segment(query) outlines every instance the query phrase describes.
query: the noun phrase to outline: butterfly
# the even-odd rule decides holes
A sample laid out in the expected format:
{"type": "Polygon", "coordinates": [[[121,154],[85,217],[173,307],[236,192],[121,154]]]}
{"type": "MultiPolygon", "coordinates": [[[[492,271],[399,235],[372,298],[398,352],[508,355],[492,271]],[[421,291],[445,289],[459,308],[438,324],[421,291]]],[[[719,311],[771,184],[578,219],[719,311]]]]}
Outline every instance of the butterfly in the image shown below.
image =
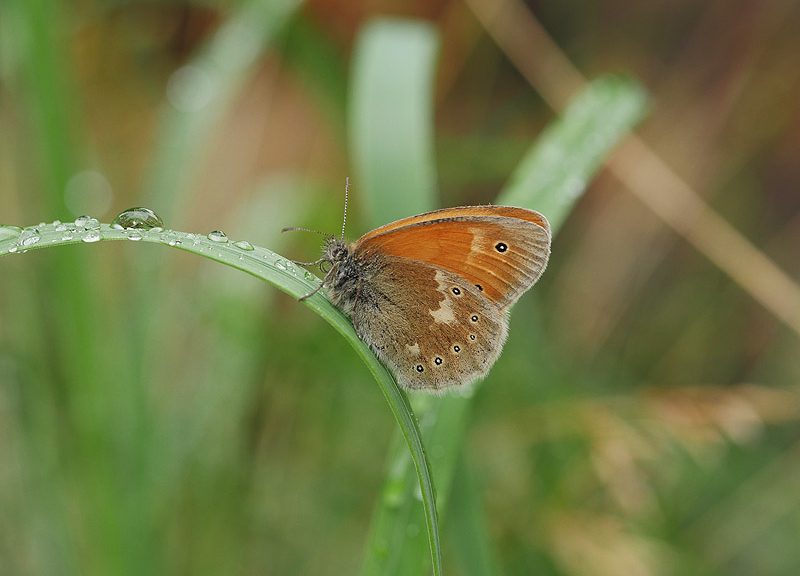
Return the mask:
{"type": "Polygon", "coordinates": [[[408,390],[440,393],[465,387],[485,376],[500,355],[508,333],[509,308],[542,276],[550,256],[551,232],[547,219],[537,211],[507,206],[487,205],[446,208],[398,220],[371,231],[349,245],[341,238],[329,236],[324,243],[322,258],[316,262],[329,267],[322,283],[334,304],[349,316],[358,335],[393,373],[399,385],[408,390]]]}

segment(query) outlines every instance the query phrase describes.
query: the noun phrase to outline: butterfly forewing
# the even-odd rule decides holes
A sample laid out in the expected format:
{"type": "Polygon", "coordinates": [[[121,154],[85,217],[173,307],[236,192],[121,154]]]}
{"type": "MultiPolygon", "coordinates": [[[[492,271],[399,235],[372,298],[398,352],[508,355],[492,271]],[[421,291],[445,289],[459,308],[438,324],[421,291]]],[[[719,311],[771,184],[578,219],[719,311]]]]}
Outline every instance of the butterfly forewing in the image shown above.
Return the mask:
{"type": "Polygon", "coordinates": [[[369,233],[356,242],[355,249],[366,253],[387,254],[420,262],[444,269],[461,277],[501,308],[510,306],[537,281],[546,266],[550,250],[550,232],[547,220],[536,211],[498,206],[486,206],[442,210],[392,223],[369,233]]]}

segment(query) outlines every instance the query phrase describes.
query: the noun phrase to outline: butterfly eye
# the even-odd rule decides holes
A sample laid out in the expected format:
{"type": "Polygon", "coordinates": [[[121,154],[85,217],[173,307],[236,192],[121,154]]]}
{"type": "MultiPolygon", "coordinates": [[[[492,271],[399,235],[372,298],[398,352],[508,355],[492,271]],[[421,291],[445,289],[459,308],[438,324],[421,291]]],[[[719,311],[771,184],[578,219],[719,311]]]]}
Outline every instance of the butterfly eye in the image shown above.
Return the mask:
{"type": "Polygon", "coordinates": [[[471,321],[475,323],[478,322],[479,319],[477,315],[472,315],[470,319],[471,319],[471,321]]]}
{"type": "Polygon", "coordinates": [[[498,242],[495,247],[498,252],[502,253],[506,252],[508,248],[507,244],[506,244],[502,242],[498,242]]]}
{"type": "Polygon", "coordinates": [[[424,367],[420,364],[416,365],[416,370],[421,373],[422,372],[424,371],[424,367]]]}
{"type": "Polygon", "coordinates": [[[461,290],[457,287],[453,287],[452,289],[452,293],[457,296],[461,294],[461,290]]]}

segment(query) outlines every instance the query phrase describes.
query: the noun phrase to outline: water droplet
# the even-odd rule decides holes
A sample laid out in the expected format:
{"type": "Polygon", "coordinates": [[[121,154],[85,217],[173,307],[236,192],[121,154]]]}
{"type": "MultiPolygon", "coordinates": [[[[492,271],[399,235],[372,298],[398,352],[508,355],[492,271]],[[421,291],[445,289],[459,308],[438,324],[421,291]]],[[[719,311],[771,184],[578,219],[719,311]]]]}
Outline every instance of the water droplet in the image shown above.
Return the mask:
{"type": "Polygon", "coordinates": [[[14,226],[10,226],[0,225],[0,241],[5,240],[12,238],[15,238],[21,234],[22,230],[21,228],[14,226]]]}
{"type": "Polygon", "coordinates": [[[74,230],[69,229],[66,232],[62,237],[62,240],[66,241],[70,241],[74,239],[74,230]]]}
{"type": "Polygon", "coordinates": [[[68,225],[63,223],[58,223],[60,224],[55,225],[55,231],[59,232],[63,232],[67,230],[68,230],[68,225]]]}
{"type": "Polygon", "coordinates": [[[19,234],[18,241],[18,245],[24,247],[28,247],[33,245],[39,242],[41,238],[39,234],[39,230],[36,228],[27,228],[19,234]]]}
{"type": "Polygon", "coordinates": [[[89,243],[93,243],[98,241],[101,239],[100,230],[89,230],[81,238],[83,242],[89,243]]]}
{"type": "Polygon", "coordinates": [[[253,251],[254,249],[253,245],[246,241],[238,241],[234,243],[234,246],[245,251],[253,251]]]}
{"type": "Polygon", "coordinates": [[[61,225],[62,223],[59,219],[55,220],[51,223],[52,226],[57,227],[61,225]]]}
{"type": "Polygon", "coordinates": [[[116,216],[112,222],[113,229],[124,229],[129,230],[133,229],[148,230],[156,227],[163,228],[164,224],[160,217],[151,209],[143,207],[134,207],[123,211],[116,216]]]}
{"type": "Polygon", "coordinates": [[[83,227],[88,230],[94,230],[99,229],[100,225],[99,221],[97,219],[93,218],[89,218],[85,223],[83,227]]]}
{"type": "Polygon", "coordinates": [[[310,281],[317,279],[317,278],[314,274],[307,270],[304,271],[304,276],[305,280],[310,281]]]}
{"type": "Polygon", "coordinates": [[[228,238],[225,233],[219,230],[214,230],[207,235],[208,239],[214,242],[221,243],[228,243],[228,238]]]}
{"type": "Polygon", "coordinates": [[[157,234],[163,232],[163,227],[159,226],[155,226],[149,230],[148,234],[157,234]]]}
{"type": "Polygon", "coordinates": [[[182,244],[181,240],[175,239],[168,241],[169,246],[176,247],[174,246],[178,246],[182,244]]]}
{"type": "Polygon", "coordinates": [[[92,220],[92,217],[88,215],[82,215],[75,219],[74,224],[78,227],[84,227],[88,221],[92,220]]]}
{"type": "Polygon", "coordinates": [[[18,250],[18,246],[16,245],[14,245],[9,248],[8,252],[14,254],[12,253],[16,253],[18,250]]]}
{"type": "Polygon", "coordinates": [[[133,241],[138,241],[142,240],[143,236],[142,232],[136,229],[131,229],[133,230],[128,230],[126,234],[127,239],[133,241]]]}
{"type": "Polygon", "coordinates": [[[275,267],[279,269],[279,270],[286,271],[287,269],[287,263],[284,259],[279,259],[275,261],[275,267]]]}

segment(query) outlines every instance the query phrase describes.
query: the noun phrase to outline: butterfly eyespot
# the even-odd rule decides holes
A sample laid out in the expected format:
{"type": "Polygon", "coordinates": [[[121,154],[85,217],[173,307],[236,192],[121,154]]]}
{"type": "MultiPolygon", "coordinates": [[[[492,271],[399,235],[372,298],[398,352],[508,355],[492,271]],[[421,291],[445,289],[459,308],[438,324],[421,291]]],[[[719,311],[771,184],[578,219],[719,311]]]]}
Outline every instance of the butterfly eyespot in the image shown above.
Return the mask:
{"type": "Polygon", "coordinates": [[[503,243],[504,242],[500,242],[495,245],[496,250],[501,253],[506,252],[508,248],[507,244],[503,243]]]}
{"type": "Polygon", "coordinates": [[[442,358],[437,356],[434,361],[435,364],[437,365],[441,365],[443,361],[442,358]]]}
{"type": "Polygon", "coordinates": [[[476,340],[476,335],[474,334],[470,334],[469,336],[470,340],[476,340]]]}
{"type": "Polygon", "coordinates": [[[483,289],[482,285],[478,284],[475,284],[475,286],[479,291],[483,291],[483,289]]]}
{"type": "Polygon", "coordinates": [[[477,315],[472,315],[470,319],[473,323],[474,323],[478,322],[479,318],[477,315]]]}
{"type": "Polygon", "coordinates": [[[416,370],[421,373],[422,371],[423,373],[424,369],[423,365],[419,364],[417,365],[416,366],[416,370]]]}
{"type": "Polygon", "coordinates": [[[452,293],[457,296],[461,294],[461,290],[457,287],[453,287],[452,289],[452,293]]]}
{"type": "Polygon", "coordinates": [[[461,349],[459,345],[455,345],[453,346],[453,350],[455,353],[459,353],[461,349]]]}

